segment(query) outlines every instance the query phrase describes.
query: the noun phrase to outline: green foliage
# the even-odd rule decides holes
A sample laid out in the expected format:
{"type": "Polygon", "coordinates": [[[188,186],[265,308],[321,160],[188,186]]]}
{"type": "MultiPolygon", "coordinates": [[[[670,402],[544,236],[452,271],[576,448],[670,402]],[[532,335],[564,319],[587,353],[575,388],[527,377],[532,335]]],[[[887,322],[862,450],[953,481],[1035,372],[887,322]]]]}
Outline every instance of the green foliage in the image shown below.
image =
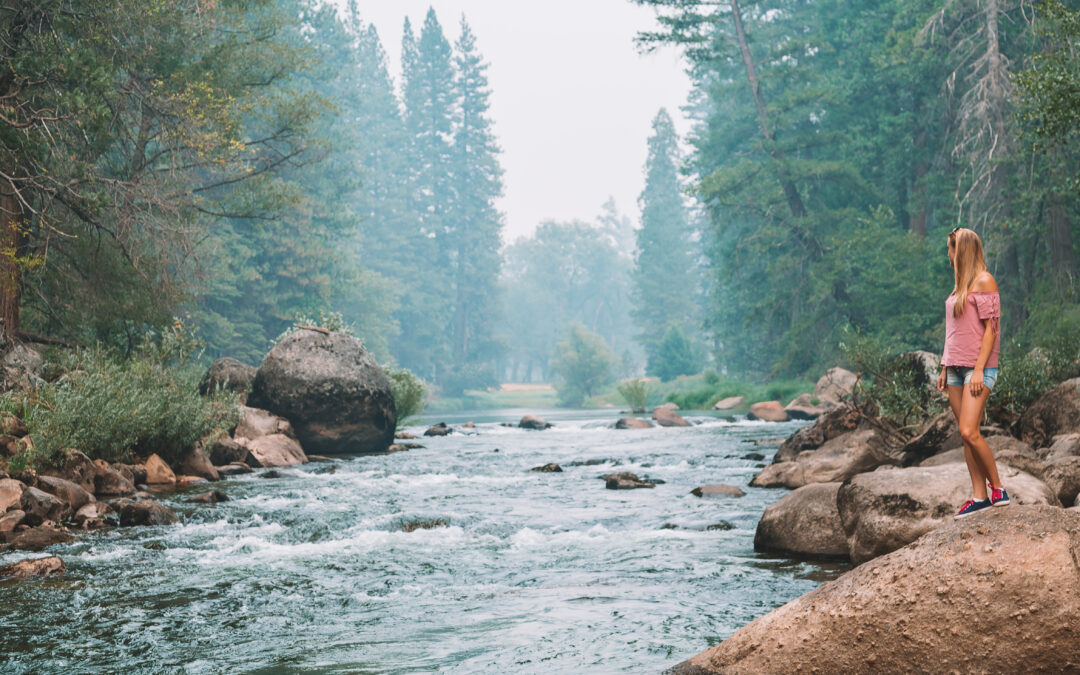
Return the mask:
{"type": "Polygon", "coordinates": [[[492,366],[486,363],[466,363],[453,366],[444,371],[441,389],[443,394],[452,397],[462,396],[466,390],[482,391],[498,385],[492,366]]]}
{"type": "Polygon", "coordinates": [[[581,406],[586,398],[598,393],[600,389],[613,381],[613,357],[607,343],[599,336],[589,331],[583,325],[575,323],[570,326],[568,338],[557,344],[551,366],[552,372],[559,378],[556,386],[561,404],[571,406],[581,406]]]}
{"type": "Polygon", "coordinates": [[[683,410],[709,410],[721,399],[736,396],[744,396],[749,403],[776,400],[786,404],[799,395],[813,390],[814,383],[809,381],[776,379],[765,383],[754,383],[735,378],[721,376],[712,370],[703,375],[687,377],[680,377],[668,383],[663,383],[657,387],[657,395],[666,401],[676,403],[683,410]]]}
{"type": "Polygon", "coordinates": [[[642,378],[634,378],[620,382],[617,386],[618,393],[631,408],[633,413],[641,413],[645,412],[648,406],[651,389],[649,380],[642,378]]]}
{"type": "Polygon", "coordinates": [[[406,368],[400,369],[387,369],[386,374],[390,380],[396,409],[398,426],[402,426],[412,417],[419,414],[423,410],[427,393],[427,389],[422,380],[406,368]]]}
{"type": "Polygon", "coordinates": [[[1026,350],[1019,342],[1013,341],[1003,349],[999,359],[1000,369],[988,406],[995,416],[1002,407],[1011,413],[1010,417],[1020,415],[1045,392],[1065,379],[1080,376],[1080,322],[1063,324],[1058,332],[1048,335],[1036,349],[1026,350]]]}
{"type": "Polygon", "coordinates": [[[909,427],[922,423],[945,409],[946,401],[942,394],[936,390],[936,382],[931,381],[923,361],[916,355],[910,352],[898,353],[895,343],[890,343],[876,337],[864,335],[853,329],[847,329],[840,347],[845,357],[861,376],[857,386],[856,399],[872,403],[878,416],[891,422],[900,427],[909,427]]]}
{"type": "Polygon", "coordinates": [[[102,346],[69,353],[59,365],[66,373],[54,382],[43,384],[32,394],[8,392],[0,400],[0,407],[25,419],[34,445],[24,461],[39,468],[59,461],[67,448],[76,448],[95,460],[126,461],[155,452],[170,463],[211,433],[229,428],[239,420],[239,401],[236,395],[223,389],[206,398],[197,392],[203,369],[191,360],[199,346],[179,322],[170,330],[144,336],[135,354],[127,359],[102,346]]]}
{"type": "Polygon", "coordinates": [[[697,373],[699,369],[698,361],[694,352],[694,346],[679,326],[670,324],[665,331],[662,339],[649,356],[646,372],[659,377],[663,381],[669,381],[679,376],[697,373]]]}
{"type": "Polygon", "coordinates": [[[270,342],[273,346],[292,333],[305,327],[311,327],[320,328],[332,332],[355,337],[355,326],[346,322],[340,312],[332,312],[320,311],[317,318],[301,314],[296,316],[291,326],[270,342]]]}

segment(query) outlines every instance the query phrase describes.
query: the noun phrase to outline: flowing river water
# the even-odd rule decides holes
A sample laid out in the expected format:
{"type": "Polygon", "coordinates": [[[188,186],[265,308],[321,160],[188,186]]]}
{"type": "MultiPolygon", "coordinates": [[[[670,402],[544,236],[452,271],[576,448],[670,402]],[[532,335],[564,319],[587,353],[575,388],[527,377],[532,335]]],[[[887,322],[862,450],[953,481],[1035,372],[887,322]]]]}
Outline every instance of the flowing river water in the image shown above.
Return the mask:
{"type": "MultiPolygon", "coordinates": [[[[169,527],[120,528],[81,535],[76,541],[49,549],[66,560],[64,577],[0,583],[0,672],[23,673],[488,673],[655,673],[720,641],[743,624],[835,577],[843,568],[755,554],[754,529],[764,508],[787,492],[746,487],[780,440],[801,423],[728,422],[704,413],[687,413],[693,427],[614,431],[615,411],[540,411],[557,426],[542,432],[503,427],[527,411],[507,410],[438,417],[453,425],[475,419],[476,429],[421,441],[427,448],[376,456],[351,456],[279,470],[280,478],[262,478],[263,470],[218,483],[230,500],[213,506],[187,504],[183,492],[161,497],[182,521],[169,527]],[[606,490],[601,475],[625,470],[664,481],[654,489],[606,490]],[[706,483],[726,483],[744,488],[746,497],[697,498],[690,489],[706,483]],[[534,473],[528,468],[558,462],[563,473],[534,473]],[[446,526],[408,531],[416,521],[444,521],[446,526]]],[[[8,553],[3,563],[42,554],[8,553]]]]}

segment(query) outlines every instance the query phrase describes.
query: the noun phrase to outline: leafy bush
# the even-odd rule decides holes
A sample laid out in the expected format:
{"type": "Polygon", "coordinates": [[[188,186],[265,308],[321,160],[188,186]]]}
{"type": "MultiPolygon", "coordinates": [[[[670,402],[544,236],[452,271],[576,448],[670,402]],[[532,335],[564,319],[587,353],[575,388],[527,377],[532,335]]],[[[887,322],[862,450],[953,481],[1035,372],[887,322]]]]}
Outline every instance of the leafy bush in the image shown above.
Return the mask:
{"type": "Polygon", "coordinates": [[[635,378],[620,382],[617,386],[617,391],[623,399],[631,408],[634,413],[641,413],[646,410],[651,389],[649,381],[644,378],[635,378]]]}
{"type": "Polygon", "coordinates": [[[239,420],[239,401],[236,395],[223,389],[206,398],[197,392],[202,369],[190,361],[199,344],[178,321],[170,332],[145,336],[136,354],[126,360],[101,347],[76,351],[61,358],[60,365],[66,373],[54,382],[43,384],[32,394],[9,392],[0,398],[0,407],[25,419],[34,445],[22,461],[39,467],[58,462],[66,448],[77,448],[93,459],[124,461],[156,452],[169,463],[211,432],[227,429],[239,420]]]}
{"type": "Polygon", "coordinates": [[[994,416],[1004,421],[1011,416],[1019,416],[1045,392],[1064,380],[1080,375],[1080,332],[1069,326],[1063,325],[1039,346],[1027,352],[1016,342],[1010,343],[1003,351],[1000,358],[1000,372],[991,395],[990,407],[994,416]],[[1001,409],[1008,410],[1011,414],[1001,415],[1001,409]]]}
{"type": "Polygon", "coordinates": [[[407,419],[420,413],[424,407],[427,391],[426,387],[421,379],[407,369],[387,369],[386,374],[390,380],[396,409],[398,426],[402,425],[407,419]]]}
{"type": "Polygon", "coordinates": [[[551,370],[559,379],[556,386],[560,402],[564,405],[580,406],[586,397],[591,396],[613,381],[613,358],[607,343],[598,335],[587,330],[583,325],[576,323],[570,326],[568,339],[559,343],[556,347],[556,353],[551,365],[551,370]]]}
{"type": "Polygon", "coordinates": [[[345,322],[341,312],[332,312],[320,311],[317,318],[300,313],[295,316],[292,325],[271,341],[271,346],[275,345],[290,334],[304,327],[314,327],[355,337],[355,326],[345,322]]]}
{"type": "Polygon", "coordinates": [[[670,381],[681,375],[690,375],[698,372],[698,362],[691,342],[678,326],[670,325],[666,330],[654,353],[649,356],[646,373],[658,376],[663,381],[670,381]]]}
{"type": "Polygon", "coordinates": [[[946,401],[928,376],[922,360],[913,353],[897,353],[895,344],[848,329],[840,346],[842,353],[862,376],[857,386],[856,395],[875,405],[878,416],[891,422],[899,427],[908,427],[922,422],[945,410],[946,401]]]}
{"type": "Polygon", "coordinates": [[[473,390],[482,391],[498,385],[498,381],[495,375],[494,370],[490,364],[476,363],[469,363],[455,366],[447,369],[440,379],[442,393],[448,396],[455,397],[463,395],[466,390],[473,390]]]}

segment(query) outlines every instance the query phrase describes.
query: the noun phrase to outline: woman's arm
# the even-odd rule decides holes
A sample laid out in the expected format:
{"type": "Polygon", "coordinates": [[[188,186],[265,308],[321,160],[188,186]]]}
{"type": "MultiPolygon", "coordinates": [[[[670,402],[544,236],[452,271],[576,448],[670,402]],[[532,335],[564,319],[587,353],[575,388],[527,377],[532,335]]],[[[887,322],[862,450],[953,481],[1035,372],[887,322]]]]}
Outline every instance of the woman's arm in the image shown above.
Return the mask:
{"type": "MultiPolygon", "coordinates": [[[[970,389],[973,396],[980,396],[984,387],[983,371],[995,344],[996,335],[991,320],[982,320],[984,329],[979,352],[970,383],[970,389]]],[[[996,282],[989,272],[983,272],[973,283],[971,290],[977,292],[986,292],[997,291],[996,282]]]]}

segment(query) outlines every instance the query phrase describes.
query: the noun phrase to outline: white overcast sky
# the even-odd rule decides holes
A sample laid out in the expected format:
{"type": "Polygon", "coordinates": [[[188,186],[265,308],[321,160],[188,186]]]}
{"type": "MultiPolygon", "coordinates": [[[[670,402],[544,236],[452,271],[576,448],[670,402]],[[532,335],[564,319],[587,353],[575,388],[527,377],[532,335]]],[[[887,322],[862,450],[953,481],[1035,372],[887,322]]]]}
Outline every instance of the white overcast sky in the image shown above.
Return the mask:
{"type": "Polygon", "coordinates": [[[632,40],[638,31],[655,27],[654,11],[623,0],[546,0],[538,3],[507,0],[357,0],[362,19],[375,25],[390,59],[396,83],[400,86],[400,49],[404,18],[408,16],[418,36],[429,6],[433,7],[451,45],[458,37],[463,12],[477,38],[478,49],[488,64],[493,127],[503,151],[505,195],[498,205],[505,216],[507,242],[529,233],[543,220],[593,219],[609,196],[614,197],[620,211],[638,222],[637,198],[644,185],[643,171],[652,119],[661,107],[666,107],[683,136],[690,128],[681,110],[691,88],[677,49],[669,48],[641,56],[632,40]]]}

